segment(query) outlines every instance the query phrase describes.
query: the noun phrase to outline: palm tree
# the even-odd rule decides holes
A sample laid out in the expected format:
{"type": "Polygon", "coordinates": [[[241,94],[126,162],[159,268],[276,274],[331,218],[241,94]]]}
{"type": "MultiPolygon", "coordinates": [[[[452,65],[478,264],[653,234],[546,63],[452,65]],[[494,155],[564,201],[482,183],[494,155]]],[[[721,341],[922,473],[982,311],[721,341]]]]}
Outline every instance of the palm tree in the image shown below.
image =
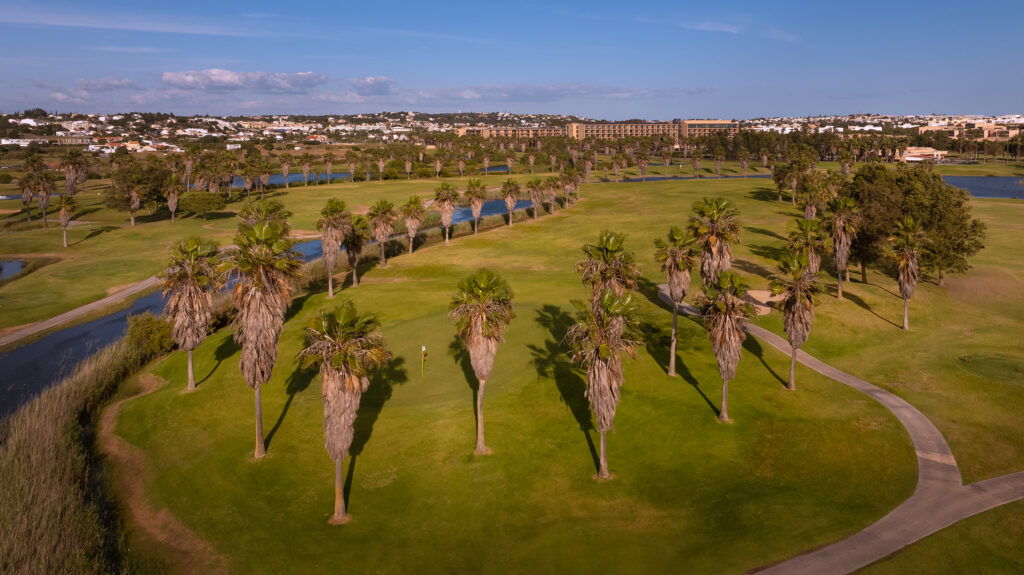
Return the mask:
{"type": "Polygon", "coordinates": [[[347,209],[344,201],[331,197],[321,212],[321,218],[316,222],[317,230],[321,232],[321,240],[324,264],[327,275],[329,292],[328,297],[332,299],[334,295],[333,286],[333,278],[341,245],[346,235],[350,232],[352,224],[352,215],[347,209]]]}
{"type": "Polygon", "coordinates": [[[612,290],[604,290],[590,305],[577,300],[572,301],[577,310],[577,320],[568,331],[566,337],[571,347],[571,359],[586,369],[587,377],[586,394],[597,422],[597,428],[600,434],[599,477],[603,479],[609,478],[606,445],[606,432],[614,429],[614,419],[623,379],[622,354],[635,358],[639,349],[643,347],[642,334],[635,316],[636,308],[629,293],[617,295],[612,290]]]}
{"type": "Polygon", "coordinates": [[[159,277],[162,281],[162,296],[168,300],[163,312],[172,324],[172,336],[179,348],[187,351],[188,378],[187,392],[196,390],[193,365],[193,350],[199,346],[205,337],[212,317],[213,295],[222,285],[222,274],[217,266],[219,255],[216,243],[193,236],[174,245],[170,250],[170,259],[166,267],[159,277]]]}
{"type": "Polygon", "coordinates": [[[542,205],[542,199],[541,195],[544,187],[543,181],[539,178],[533,178],[527,181],[526,186],[533,209],[533,219],[537,219],[539,211],[542,205]]]}
{"type": "Polygon", "coordinates": [[[754,308],[743,299],[748,287],[732,272],[719,272],[713,282],[704,287],[704,293],[698,296],[697,303],[703,314],[704,327],[708,331],[717,362],[720,375],[723,381],[722,403],[719,413],[719,421],[728,422],[728,383],[735,375],[737,366],[742,354],[742,344],[746,337],[743,327],[745,321],[754,316],[754,308]]]}
{"type": "Polygon", "coordinates": [[[807,341],[814,316],[814,295],[820,291],[816,274],[808,273],[806,256],[789,254],[783,257],[778,267],[778,273],[771,278],[771,286],[772,294],[777,296],[781,295],[782,309],[785,330],[791,347],[791,363],[787,389],[795,391],[795,368],[798,349],[807,341]]]}
{"type": "Polygon", "coordinates": [[[449,235],[456,204],[459,198],[458,190],[450,183],[444,181],[435,191],[435,201],[440,207],[442,225],[445,230],[445,245],[449,245],[449,235]]]}
{"type": "Polygon", "coordinates": [[[456,328],[468,351],[472,367],[479,384],[476,401],[477,431],[475,453],[480,454],[491,453],[484,443],[484,424],[482,404],[486,381],[490,378],[498,344],[503,341],[503,332],[514,317],[512,306],[513,293],[507,282],[497,273],[487,269],[480,269],[459,282],[457,291],[452,295],[449,306],[449,318],[456,323],[456,328]]]}
{"type": "Polygon", "coordinates": [[[701,247],[701,276],[703,285],[707,286],[712,283],[719,272],[730,269],[732,257],[731,242],[740,242],[740,227],[738,221],[738,212],[729,201],[721,198],[706,198],[693,204],[695,215],[691,216],[688,225],[688,231],[701,247]]]}
{"type": "Polygon", "coordinates": [[[721,168],[723,163],[725,159],[725,151],[723,147],[718,147],[715,152],[714,162],[714,166],[716,177],[721,177],[721,168]]]}
{"type": "Polygon", "coordinates": [[[300,275],[301,255],[292,250],[293,241],[288,239],[288,226],[272,220],[259,222],[252,226],[241,223],[234,239],[236,247],[228,253],[227,264],[237,280],[231,293],[237,310],[235,339],[242,347],[240,366],[245,380],[255,393],[256,445],[254,458],[259,459],[266,453],[262,429],[261,386],[270,380],[277,355],[277,344],[296,279],[300,275]]]}
{"type": "Polygon", "coordinates": [[[581,274],[583,284],[592,286],[592,302],[596,303],[604,291],[610,291],[617,296],[622,296],[626,290],[635,288],[639,270],[632,252],[626,251],[624,247],[626,235],[605,230],[600,232],[597,244],[585,244],[582,249],[586,258],[577,262],[577,269],[581,274]]]}
{"type": "Polygon", "coordinates": [[[288,154],[282,154],[280,158],[280,164],[282,173],[284,180],[284,186],[286,189],[289,188],[289,173],[291,162],[291,156],[288,154]]]}
{"type": "Polygon", "coordinates": [[[324,411],[324,425],[325,447],[335,465],[335,496],[334,513],[328,523],[336,525],[347,523],[349,519],[344,501],[342,465],[354,437],[354,422],[357,416],[361,395],[369,386],[368,374],[392,359],[383,337],[377,332],[379,325],[375,317],[369,314],[360,315],[351,301],[345,301],[334,311],[323,313],[306,328],[306,347],[299,352],[302,367],[318,366],[322,379],[322,396],[324,411]]]}
{"type": "Polygon", "coordinates": [[[360,216],[355,216],[352,220],[352,229],[344,238],[343,243],[350,268],[352,272],[352,287],[358,287],[359,283],[358,272],[358,264],[363,248],[371,236],[369,225],[364,217],[360,216]]]}
{"type": "MultiPolygon", "coordinates": [[[[332,183],[333,165],[335,158],[332,152],[326,152],[322,158],[326,168],[328,184],[332,183]]],[[[319,178],[317,183],[319,184],[319,178]]]]}
{"type": "Polygon", "coordinates": [[[915,290],[920,276],[919,259],[919,249],[925,238],[924,234],[912,217],[906,216],[903,221],[897,223],[896,233],[887,239],[893,244],[892,255],[896,262],[898,271],[898,281],[901,295],[904,300],[904,307],[903,330],[909,330],[909,302],[915,290]]]}
{"type": "Polygon", "coordinates": [[[474,236],[478,231],[478,222],[485,202],[487,198],[485,186],[480,179],[471,179],[467,182],[466,195],[469,201],[474,221],[474,236]]]}
{"type": "Polygon", "coordinates": [[[59,218],[63,233],[63,247],[68,248],[67,233],[67,229],[70,223],[72,214],[76,207],[76,203],[73,197],[66,195],[61,195],[58,201],[58,205],[60,209],[59,218]]]}
{"type": "Polygon", "coordinates": [[[313,161],[313,157],[310,153],[306,152],[301,155],[299,159],[303,176],[304,186],[308,186],[309,180],[309,176],[311,172],[313,161]]]}
{"type": "Polygon", "coordinates": [[[508,225],[512,227],[513,213],[520,194],[520,188],[519,184],[510,178],[505,181],[502,186],[502,192],[508,215],[508,225]]]}
{"type": "Polygon", "coordinates": [[[738,159],[741,167],[744,179],[746,178],[750,159],[750,154],[746,148],[740,148],[737,154],[738,159]]]}
{"type": "Polygon", "coordinates": [[[694,177],[700,178],[700,173],[702,157],[702,152],[696,148],[693,153],[692,160],[692,164],[694,175],[694,177]]]}
{"type": "Polygon", "coordinates": [[[386,200],[380,200],[369,209],[368,218],[369,228],[374,239],[378,242],[380,249],[381,268],[386,268],[386,244],[388,240],[393,233],[393,229],[396,216],[394,205],[390,202],[386,200]]]}
{"type": "Polygon", "coordinates": [[[838,198],[829,203],[829,212],[825,219],[826,227],[830,232],[833,248],[832,252],[838,280],[838,299],[843,300],[843,275],[848,272],[848,263],[852,242],[856,237],[859,220],[856,203],[852,198],[838,198]]]}
{"type": "Polygon", "coordinates": [[[814,219],[803,219],[795,218],[797,229],[789,233],[787,248],[790,253],[806,257],[807,261],[806,272],[812,275],[816,275],[820,269],[821,261],[821,255],[832,250],[832,243],[830,237],[822,232],[820,222],[814,219]]]}
{"type": "Polygon", "coordinates": [[[85,157],[80,150],[74,149],[70,149],[61,155],[60,159],[59,168],[64,172],[65,180],[65,196],[73,196],[76,191],[79,173],[85,169],[86,161],[85,157]]]}
{"type": "Polygon", "coordinates": [[[678,318],[678,306],[682,304],[687,294],[690,282],[690,273],[698,258],[698,247],[693,239],[685,235],[683,231],[676,227],[671,227],[666,239],[656,238],[654,242],[655,248],[655,260],[662,265],[662,270],[666,272],[667,282],[670,296],[673,302],[673,318],[668,375],[675,376],[676,350],[678,318]]]}
{"type": "Polygon", "coordinates": [[[419,196],[413,195],[409,199],[400,209],[401,214],[404,220],[409,241],[409,254],[412,254],[414,249],[414,240],[421,222],[426,212],[423,201],[419,196]]]}

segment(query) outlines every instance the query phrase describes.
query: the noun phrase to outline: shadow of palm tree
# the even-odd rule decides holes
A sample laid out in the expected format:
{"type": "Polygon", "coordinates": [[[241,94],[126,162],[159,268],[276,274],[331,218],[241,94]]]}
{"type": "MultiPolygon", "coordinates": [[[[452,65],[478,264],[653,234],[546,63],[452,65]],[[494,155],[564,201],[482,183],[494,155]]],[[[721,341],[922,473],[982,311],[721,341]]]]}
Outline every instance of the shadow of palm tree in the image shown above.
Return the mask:
{"type": "Polygon", "coordinates": [[[350,457],[349,464],[343,489],[343,496],[346,502],[346,507],[350,509],[350,495],[357,458],[362,452],[372,435],[374,426],[385,403],[392,397],[394,386],[406,383],[408,379],[408,374],[405,368],[406,360],[401,356],[395,356],[384,368],[373,373],[370,378],[370,386],[362,395],[356,418],[353,427],[353,439],[349,449],[350,457]]]}
{"type": "Polygon", "coordinates": [[[82,242],[93,238],[105,233],[116,230],[117,226],[105,225],[104,226],[96,227],[91,230],[85,237],[77,241],[72,243],[71,245],[75,245],[82,242]]]}
{"type": "Polygon", "coordinates": [[[224,336],[214,353],[214,358],[217,362],[210,371],[203,379],[196,382],[197,387],[211,377],[220,366],[222,362],[237,353],[242,348],[235,342],[233,333],[224,334],[224,336]]]}
{"type": "MultiPolygon", "coordinates": [[[[749,226],[745,226],[744,229],[753,233],[765,236],[783,241],[787,241],[787,238],[772,230],[764,228],[749,226]]],[[[774,194],[772,197],[772,201],[776,200],[774,194]]]]}
{"type": "Polygon", "coordinates": [[[771,202],[777,202],[777,191],[772,189],[762,187],[751,191],[747,195],[749,198],[760,201],[771,202]]]}
{"type": "Polygon", "coordinates": [[[541,346],[529,345],[538,375],[554,379],[564,404],[569,408],[585,438],[596,471],[599,471],[599,457],[590,433],[594,428],[589,401],[585,395],[587,384],[579,371],[570,361],[563,343],[566,333],[573,322],[572,316],[559,307],[548,304],[537,311],[536,322],[547,330],[550,336],[541,346]]]}
{"type": "Polygon", "coordinates": [[[772,270],[762,265],[745,260],[733,260],[732,266],[742,271],[755,275],[765,277],[772,275],[772,270]]]}
{"type": "Polygon", "coordinates": [[[472,393],[472,401],[474,412],[474,426],[478,417],[477,408],[477,395],[479,392],[479,383],[472,365],[468,350],[465,346],[464,341],[456,334],[448,345],[448,353],[459,365],[462,370],[465,379],[472,393]]]}
{"type": "Polygon", "coordinates": [[[286,390],[288,397],[276,422],[267,435],[265,441],[265,447],[269,450],[271,442],[281,426],[285,418],[296,395],[307,389],[317,372],[311,369],[303,370],[301,366],[297,365],[286,381],[286,390]]]}
{"type": "Polygon", "coordinates": [[[876,317],[898,328],[902,329],[902,325],[882,316],[873,310],[870,305],[866,303],[863,299],[858,296],[847,291],[844,291],[844,299],[850,300],[863,309],[868,311],[876,317]]]}
{"type": "Polygon", "coordinates": [[[766,362],[763,356],[764,352],[760,342],[754,337],[748,334],[743,343],[743,348],[757,357],[768,372],[770,373],[784,386],[788,383],[786,379],[783,378],[772,369],[766,362]]]}

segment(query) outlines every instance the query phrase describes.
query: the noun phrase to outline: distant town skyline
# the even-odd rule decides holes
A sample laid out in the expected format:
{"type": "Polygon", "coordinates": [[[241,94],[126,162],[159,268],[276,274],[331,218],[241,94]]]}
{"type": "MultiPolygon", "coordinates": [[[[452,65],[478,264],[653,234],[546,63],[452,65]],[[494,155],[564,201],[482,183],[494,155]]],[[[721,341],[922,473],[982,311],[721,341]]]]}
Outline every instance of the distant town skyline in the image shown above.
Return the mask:
{"type": "Polygon", "coordinates": [[[68,1],[7,1],[0,13],[0,62],[5,72],[0,80],[0,112],[38,107],[59,112],[159,111],[180,114],[348,114],[393,110],[569,114],[601,119],[744,118],[865,113],[894,114],[1020,114],[1024,84],[1016,36],[1024,5],[1008,1],[986,3],[984,13],[951,2],[903,3],[861,2],[855,7],[809,2],[768,4],[748,2],[684,6],[677,2],[513,4],[379,2],[343,7],[336,3],[196,2],[190,0],[158,5],[117,1],[85,5],[68,1]]]}

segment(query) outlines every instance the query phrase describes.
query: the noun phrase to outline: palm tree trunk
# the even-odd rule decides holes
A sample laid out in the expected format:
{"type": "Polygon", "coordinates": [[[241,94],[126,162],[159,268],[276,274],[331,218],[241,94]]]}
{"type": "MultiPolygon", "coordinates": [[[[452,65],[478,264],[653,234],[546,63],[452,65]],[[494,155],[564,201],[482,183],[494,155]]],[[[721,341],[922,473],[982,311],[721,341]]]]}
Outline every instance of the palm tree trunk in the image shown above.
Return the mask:
{"type": "Polygon", "coordinates": [[[195,390],[196,386],[194,377],[193,360],[193,350],[188,350],[187,353],[188,381],[187,391],[191,392],[195,390]]]}
{"type": "Polygon", "coordinates": [[[599,469],[599,477],[607,479],[610,475],[608,469],[606,450],[606,431],[602,430],[600,434],[599,469]]]}
{"type": "Polygon", "coordinates": [[[487,454],[491,451],[486,447],[484,439],[484,422],[482,408],[482,403],[486,381],[480,379],[477,394],[476,418],[477,420],[477,433],[475,454],[487,454]]]}
{"type": "Polygon", "coordinates": [[[380,244],[380,253],[381,267],[386,268],[385,242],[381,241],[380,244]]]}
{"type": "Polygon", "coordinates": [[[786,387],[789,390],[795,390],[795,367],[796,365],[798,348],[791,345],[792,350],[791,357],[791,364],[790,368],[789,379],[786,387]]]}
{"type": "Polygon", "coordinates": [[[256,442],[254,458],[258,460],[262,458],[265,454],[265,443],[263,434],[261,400],[261,386],[257,385],[255,388],[255,409],[256,431],[256,442]]]}
{"type": "Polygon", "coordinates": [[[330,524],[336,525],[340,525],[348,522],[349,518],[346,512],[346,507],[344,497],[343,462],[345,458],[345,453],[340,458],[335,461],[335,478],[334,482],[335,490],[334,514],[329,521],[330,524]]]}
{"type": "Polygon", "coordinates": [[[409,249],[408,251],[409,255],[413,255],[414,243],[414,236],[410,236],[409,239],[409,249]]]}
{"type": "Polygon", "coordinates": [[[843,272],[839,271],[837,274],[838,283],[837,294],[837,300],[843,300],[843,272]]]}
{"type": "Polygon", "coordinates": [[[848,265],[845,270],[845,281],[848,283],[850,283],[850,271],[848,265]]]}
{"type": "Polygon", "coordinates": [[[445,226],[445,245],[449,245],[449,227],[447,226],[445,226]]]}
{"type": "MultiPolygon", "coordinates": [[[[135,225],[135,212],[133,211],[131,212],[130,213],[130,218],[131,226],[134,227],[135,225]]],[[[44,228],[45,226],[45,212],[44,214],[44,228]]]]}
{"type": "Polygon", "coordinates": [[[358,287],[359,283],[357,264],[353,266],[352,267],[352,277],[353,283],[352,287],[358,287]]]}
{"type": "Polygon", "coordinates": [[[860,264],[860,268],[862,279],[862,283],[867,283],[867,271],[865,262],[862,260],[858,263],[860,264]]]}
{"type": "Polygon", "coordinates": [[[721,421],[725,422],[729,421],[728,412],[728,407],[727,403],[728,399],[728,380],[723,380],[723,386],[721,407],[718,419],[721,421]]]}
{"type": "Polygon", "coordinates": [[[474,218],[474,235],[477,235],[478,231],[478,218],[474,218]]]}
{"type": "Polygon", "coordinates": [[[678,304],[674,304],[673,311],[673,321],[670,348],[670,355],[668,371],[668,376],[676,376],[676,372],[675,368],[676,362],[677,328],[678,322],[678,304]]]}
{"type": "Polygon", "coordinates": [[[904,303],[903,326],[903,330],[909,330],[909,318],[908,314],[909,310],[909,298],[904,298],[904,303]]]}
{"type": "Polygon", "coordinates": [[[328,297],[331,298],[335,297],[334,296],[333,285],[333,273],[330,272],[332,271],[328,271],[328,283],[329,293],[328,297]]]}
{"type": "Polygon", "coordinates": [[[67,227],[63,228],[63,247],[67,248],[68,247],[67,236],[67,227]]]}
{"type": "Polygon", "coordinates": [[[508,224],[510,227],[512,226],[513,212],[514,211],[510,210],[508,212],[509,219],[508,224]]]}

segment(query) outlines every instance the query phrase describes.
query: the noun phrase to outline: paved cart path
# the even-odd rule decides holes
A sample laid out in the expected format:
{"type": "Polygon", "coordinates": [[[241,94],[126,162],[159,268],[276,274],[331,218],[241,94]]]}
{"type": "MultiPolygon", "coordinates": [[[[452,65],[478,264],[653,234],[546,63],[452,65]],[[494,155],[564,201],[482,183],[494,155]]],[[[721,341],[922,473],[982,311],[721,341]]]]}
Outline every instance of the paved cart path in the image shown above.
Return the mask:
{"type": "MultiPolygon", "coordinates": [[[[1011,502],[1024,499],[1024,471],[1006,475],[967,485],[963,484],[955,458],[941,433],[925,415],[897,395],[837,369],[802,351],[798,351],[797,360],[817,372],[866,394],[890,410],[907,430],[915,449],[918,467],[918,481],[913,495],[872,525],[840,541],[757,571],[761,574],[784,575],[849,573],[866,566],[963,519],[1011,502]]],[[[793,350],[785,339],[765,329],[748,323],[744,326],[747,332],[787,355],[793,350]]],[[[695,316],[701,315],[695,307],[684,303],[679,306],[680,312],[695,316]]],[[[665,286],[660,286],[659,298],[669,305],[673,305],[665,286]]]]}
{"type": "Polygon", "coordinates": [[[156,276],[152,276],[113,294],[44,320],[27,325],[0,336],[0,348],[36,334],[81,318],[91,313],[127,299],[149,288],[157,285],[159,280],[156,276]]]}

